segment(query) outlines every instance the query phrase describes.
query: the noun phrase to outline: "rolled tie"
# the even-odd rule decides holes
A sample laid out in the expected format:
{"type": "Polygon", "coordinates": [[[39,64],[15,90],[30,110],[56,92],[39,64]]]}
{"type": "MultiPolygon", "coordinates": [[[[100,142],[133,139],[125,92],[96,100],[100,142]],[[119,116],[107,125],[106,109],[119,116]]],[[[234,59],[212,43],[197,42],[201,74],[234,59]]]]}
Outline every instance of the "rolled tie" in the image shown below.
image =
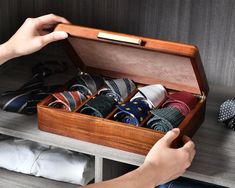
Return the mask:
{"type": "Polygon", "coordinates": [[[224,123],[227,128],[232,129],[235,131],[235,98],[233,98],[228,100],[227,100],[223,103],[222,104],[220,107],[219,111],[218,122],[220,122],[224,123]]]}
{"type": "Polygon", "coordinates": [[[92,92],[90,91],[91,90],[86,87],[86,86],[79,84],[73,84],[69,90],[72,91],[78,91],[82,94],[87,98],[92,95],[92,92]]]}
{"type": "Polygon", "coordinates": [[[52,94],[52,95],[56,100],[50,103],[48,106],[55,108],[64,109],[71,112],[72,111],[74,111],[78,106],[78,105],[82,104],[82,102],[86,99],[85,96],[78,91],[73,91],[71,92],[67,91],[63,91],[65,92],[60,92],[52,94]]]}
{"type": "Polygon", "coordinates": [[[104,84],[104,80],[101,76],[95,75],[91,75],[87,73],[84,73],[76,77],[76,79],[75,83],[71,86],[70,90],[73,91],[80,91],[83,95],[88,96],[89,96],[97,92],[104,84]]]}
{"type": "Polygon", "coordinates": [[[178,127],[179,124],[183,121],[185,117],[180,111],[175,108],[169,107],[165,108],[151,110],[151,112],[153,115],[153,116],[147,123],[146,127],[149,128],[153,129],[157,131],[166,132],[174,128],[178,127]]]}
{"type": "Polygon", "coordinates": [[[121,95],[119,95],[111,90],[112,89],[104,88],[100,90],[98,94],[99,95],[103,95],[113,98],[117,103],[123,101],[123,99],[119,96],[121,95]]]}
{"type": "Polygon", "coordinates": [[[114,110],[116,104],[117,104],[115,100],[111,97],[103,95],[99,95],[93,99],[90,100],[81,108],[80,113],[89,115],[99,117],[105,118],[108,114],[112,112],[112,110],[114,110]]]}
{"type": "Polygon", "coordinates": [[[155,108],[157,107],[165,100],[167,93],[166,89],[161,85],[159,84],[154,84],[156,85],[151,85],[138,88],[138,92],[139,91],[133,98],[133,99],[141,96],[144,96],[147,100],[150,106],[150,108],[155,108]]]}
{"type": "Polygon", "coordinates": [[[139,97],[134,99],[129,102],[125,103],[126,104],[117,105],[117,108],[120,110],[114,116],[114,120],[121,122],[138,126],[144,119],[147,115],[149,110],[150,110],[149,104],[147,103],[145,98],[141,97],[139,97]]]}
{"type": "Polygon", "coordinates": [[[119,103],[120,102],[123,102],[132,92],[136,87],[134,83],[134,82],[129,79],[125,78],[121,79],[117,79],[109,80],[105,80],[106,85],[107,85],[106,89],[101,90],[99,93],[101,95],[109,95],[107,94],[108,92],[110,96],[112,95],[116,101],[117,99],[119,103]],[[112,93],[114,94],[111,94],[112,93]]]}
{"type": "Polygon", "coordinates": [[[176,108],[185,116],[195,107],[198,101],[198,99],[192,94],[188,92],[182,91],[181,92],[177,92],[170,95],[168,95],[166,100],[163,104],[162,107],[169,107],[176,108]]]}

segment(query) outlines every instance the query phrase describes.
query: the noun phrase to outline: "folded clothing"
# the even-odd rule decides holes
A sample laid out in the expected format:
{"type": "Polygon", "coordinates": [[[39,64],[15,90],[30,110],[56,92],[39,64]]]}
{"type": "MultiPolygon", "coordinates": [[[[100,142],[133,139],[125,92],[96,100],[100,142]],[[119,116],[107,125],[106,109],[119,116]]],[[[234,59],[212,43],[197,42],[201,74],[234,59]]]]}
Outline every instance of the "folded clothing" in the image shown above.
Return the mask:
{"type": "Polygon", "coordinates": [[[94,159],[90,156],[55,147],[45,145],[30,141],[19,139],[14,138],[10,138],[5,140],[0,141],[0,152],[1,150],[0,159],[0,167],[10,170],[18,172],[42,177],[59,181],[67,182],[81,185],[85,185],[91,181],[94,177],[94,159]]]}

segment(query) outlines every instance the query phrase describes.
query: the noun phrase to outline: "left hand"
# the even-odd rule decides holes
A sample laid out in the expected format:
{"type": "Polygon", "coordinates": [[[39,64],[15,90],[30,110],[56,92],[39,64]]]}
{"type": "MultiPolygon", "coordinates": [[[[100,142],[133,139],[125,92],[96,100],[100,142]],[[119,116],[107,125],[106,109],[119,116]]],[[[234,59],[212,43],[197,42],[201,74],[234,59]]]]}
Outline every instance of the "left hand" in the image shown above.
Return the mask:
{"type": "Polygon", "coordinates": [[[48,44],[55,41],[62,40],[68,37],[68,33],[60,31],[56,31],[49,33],[45,32],[44,30],[49,28],[54,25],[58,23],[65,23],[69,24],[69,20],[68,22],[65,18],[52,14],[47,15],[36,18],[28,18],[24,23],[12,37],[6,43],[9,51],[11,52],[11,56],[13,57],[17,57],[30,54],[39,50],[48,44]]]}

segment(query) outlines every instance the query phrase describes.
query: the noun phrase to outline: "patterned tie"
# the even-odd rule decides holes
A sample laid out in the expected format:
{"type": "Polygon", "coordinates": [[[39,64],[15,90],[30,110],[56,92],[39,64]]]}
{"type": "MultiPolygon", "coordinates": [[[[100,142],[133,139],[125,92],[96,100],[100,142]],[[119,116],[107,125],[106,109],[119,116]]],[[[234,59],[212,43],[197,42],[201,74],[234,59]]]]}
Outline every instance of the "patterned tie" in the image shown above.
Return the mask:
{"type": "Polygon", "coordinates": [[[65,92],[60,92],[52,94],[52,95],[56,100],[50,103],[48,106],[56,108],[64,109],[71,112],[72,111],[74,111],[86,98],[85,96],[78,91],[71,91],[73,92],[67,91],[63,91],[65,92]]]}
{"type": "Polygon", "coordinates": [[[235,98],[231,98],[233,99],[230,99],[224,102],[220,107],[218,119],[218,122],[223,122],[225,124],[227,128],[232,129],[235,131],[235,98]]]}
{"type": "Polygon", "coordinates": [[[127,98],[132,92],[136,87],[133,81],[130,80],[126,78],[122,78],[124,79],[105,80],[105,82],[107,86],[107,88],[105,88],[99,91],[99,95],[106,95],[111,96],[118,102],[123,102],[125,98],[127,98]]]}
{"type": "Polygon", "coordinates": [[[104,84],[104,80],[101,76],[95,75],[91,75],[87,73],[82,73],[76,77],[76,79],[75,83],[71,86],[70,90],[73,91],[81,91],[79,92],[86,96],[91,96],[91,95],[96,93],[104,84]]]}
{"type": "Polygon", "coordinates": [[[167,107],[168,108],[155,109],[150,112],[154,115],[149,121],[148,120],[146,127],[149,128],[159,131],[166,132],[174,128],[178,127],[179,124],[183,121],[185,117],[180,111],[175,108],[167,107]]]}
{"type": "Polygon", "coordinates": [[[0,105],[1,109],[7,111],[12,112],[16,112],[30,115],[36,113],[36,109],[37,103],[44,99],[47,96],[52,92],[59,88],[60,87],[59,85],[51,86],[44,86],[44,80],[45,78],[54,74],[59,73],[66,71],[67,67],[65,63],[63,62],[47,62],[43,63],[40,63],[33,67],[32,70],[33,75],[30,81],[29,81],[15,91],[8,91],[1,94],[0,99],[0,105]],[[48,64],[53,64],[57,66],[57,69],[51,69],[46,65],[48,64]]]}
{"type": "Polygon", "coordinates": [[[198,100],[195,96],[190,93],[183,91],[179,92],[177,92],[167,96],[167,100],[163,103],[162,107],[172,107],[176,108],[185,116],[194,108],[198,101],[198,100]]]}
{"type": "Polygon", "coordinates": [[[154,84],[156,85],[151,85],[138,88],[139,91],[132,99],[140,97],[145,97],[147,100],[151,108],[155,108],[157,107],[165,100],[167,92],[163,86],[159,84],[154,84]]]}
{"type": "Polygon", "coordinates": [[[129,102],[125,103],[126,104],[117,105],[117,108],[120,110],[114,116],[114,120],[121,122],[127,123],[128,124],[132,124],[136,126],[138,126],[144,119],[147,115],[149,110],[150,110],[149,104],[147,102],[145,98],[141,97],[133,99],[129,102]]]}
{"type": "Polygon", "coordinates": [[[90,100],[81,108],[80,113],[81,113],[93,116],[105,118],[115,107],[117,103],[116,102],[112,97],[110,97],[103,95],[99,95],[93,99],[90,100]]]}

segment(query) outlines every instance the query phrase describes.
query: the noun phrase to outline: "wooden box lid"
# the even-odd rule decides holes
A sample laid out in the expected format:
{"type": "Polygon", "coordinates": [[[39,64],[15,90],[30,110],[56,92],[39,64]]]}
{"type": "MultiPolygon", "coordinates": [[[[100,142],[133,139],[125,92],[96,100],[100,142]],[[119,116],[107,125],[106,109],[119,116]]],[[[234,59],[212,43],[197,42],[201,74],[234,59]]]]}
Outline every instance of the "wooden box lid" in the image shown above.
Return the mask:
{"type": "Polygon", "coordinates": [[[60,24],[54,29],[58,31],[66,31],[69,35],[68,42],[70,54],[74,55],[72,59],[79,68],[84,72],[101,74],[104,76],[115,78],[127,77],[138,83],[145,84],[154,84],[159,83],[165,86],[166,88],[180,91],[182,90],[197,94],[208,94],[209,89],[206,77],[197,46],[164,41],[138,36],[124,34],[73,25],[60,24]]]}

